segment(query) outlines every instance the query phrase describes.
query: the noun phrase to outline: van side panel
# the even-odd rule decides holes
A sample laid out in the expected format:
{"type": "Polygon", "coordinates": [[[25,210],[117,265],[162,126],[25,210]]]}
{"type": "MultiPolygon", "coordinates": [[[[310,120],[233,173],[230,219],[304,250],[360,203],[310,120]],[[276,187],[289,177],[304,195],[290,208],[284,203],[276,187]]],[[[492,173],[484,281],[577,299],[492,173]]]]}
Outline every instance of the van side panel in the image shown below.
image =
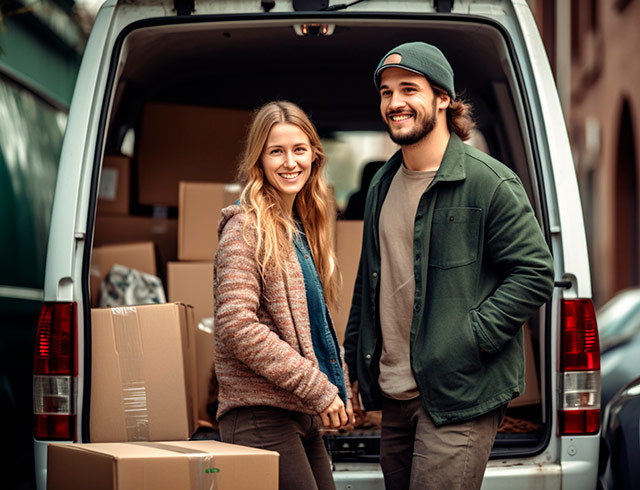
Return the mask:
{"type": "Polygon", "coordinates": [[[545,131],[540,141],[542,150],[546,142],[553,167],[553,171],[549,168],[543,168],[546,172],[545,179],[555,191],[557,202],[557,212],[559,216],[559,229],[552,229],[553,232],[562,234],[562,253],[563,268],[564,280],[572,281],[572,287],[565,291],[565,297],[590,298],[592,294],[584,224],[580,198],[570,145],[557,91],[543,44],[533,17],[525,0],[514,0],[515,12],[523,32],[523,41],[528,49],[535,85],[531,89],[537,99],[544,114],[544,124],[539,124],[545,131]]]}
{"type": "MultiPolygon", "coordinates": [[[[68,123],[62,149],[51,222],[45,274],[44,301],[77,301],[80,312],[82,308],[82,264],[85,242],[88,200],[96,141],[98,120],[96,115],[101,113],[94,106],[102,103],[106,78],[102,74],[103,70],[107,70],[111,44],[107,41],[114,11],[112,6],[103,6],[97,17],[86,47],[69,113],[68,123]]],[[[37,489],[46,489],[46,443],[35,440],[34,445],[37,489]]],[[[82,346],[78,361],[77,402],[78,438],[82,441],[81,415],[82,411],[84,360],[82,346]]],[[[83,315],[78,315],[78,345],[84,346],[83,315]]]]}

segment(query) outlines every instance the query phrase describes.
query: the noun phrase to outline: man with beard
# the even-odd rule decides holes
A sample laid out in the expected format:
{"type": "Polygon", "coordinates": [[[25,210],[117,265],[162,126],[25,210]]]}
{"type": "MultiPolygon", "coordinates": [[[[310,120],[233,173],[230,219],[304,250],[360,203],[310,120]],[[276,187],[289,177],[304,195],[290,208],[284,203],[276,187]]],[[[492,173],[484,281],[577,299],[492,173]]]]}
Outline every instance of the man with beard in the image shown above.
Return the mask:
{"type": "Polygon", "coordinates": [[[387,489],[479,489],[493,442],[509,401],[525,391],[521,325],[550,297],[553,287],[553,260],[519,177],[502,163],[463,143],[474,127],[470,105],[456,97],[452,67],[439,49],[421,41],[398,45],[383,57],[373,76],[380,95],[380,112],[393,141],[401,147],[373,178],[366,201],[362,252],[344,344],[356,405],[358,389],[366,411],[382,409],[381,462],[387,489]]]}

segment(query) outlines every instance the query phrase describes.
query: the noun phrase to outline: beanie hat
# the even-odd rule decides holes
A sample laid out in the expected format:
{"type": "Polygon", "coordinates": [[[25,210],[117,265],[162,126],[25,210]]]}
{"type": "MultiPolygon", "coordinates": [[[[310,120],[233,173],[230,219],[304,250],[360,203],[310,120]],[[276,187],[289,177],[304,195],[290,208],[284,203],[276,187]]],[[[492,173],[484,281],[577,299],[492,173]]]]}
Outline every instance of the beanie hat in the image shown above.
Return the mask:
{"type": "Polygon", "coordinates": [[[375,70],[374,77],[375,86],[379,89],[381,74],[384,69],[391,67],[398,67],[424,76],[430,82],[446,91],[452,99],[455,99],[455,92],[453,71],[448,61],[442,52],[435,46],[422,42],[410,42],[399,45],[387,53],[382,59],[375,70]]]}

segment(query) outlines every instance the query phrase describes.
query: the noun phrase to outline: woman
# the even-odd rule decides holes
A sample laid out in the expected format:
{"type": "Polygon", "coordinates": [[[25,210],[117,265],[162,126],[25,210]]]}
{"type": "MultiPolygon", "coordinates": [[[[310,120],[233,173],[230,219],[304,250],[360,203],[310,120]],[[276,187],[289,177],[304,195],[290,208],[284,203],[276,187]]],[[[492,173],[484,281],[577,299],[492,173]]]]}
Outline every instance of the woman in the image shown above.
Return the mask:
{"type": "Polygon", "coordinates": [[[219,242],[215,257],[214,288],[216,324],[216,373],[219,384],[219,406],[217,415],[222,441],[278,451],[280,455],[279,489],[335,489],[330,464],[319,430],[321,426],[335,429],[345,426],[353,418],[336,336],[328,313],[327,304],[335,304],[339,280],[329,230],[329,193],[321,175],[326,158],[314,127],[301,109],[291,102],[270,102],[260,109],[253,120],[240,169],[240,180],[244,185],[239,204],[224,208],[218,229],[219,242]]]}

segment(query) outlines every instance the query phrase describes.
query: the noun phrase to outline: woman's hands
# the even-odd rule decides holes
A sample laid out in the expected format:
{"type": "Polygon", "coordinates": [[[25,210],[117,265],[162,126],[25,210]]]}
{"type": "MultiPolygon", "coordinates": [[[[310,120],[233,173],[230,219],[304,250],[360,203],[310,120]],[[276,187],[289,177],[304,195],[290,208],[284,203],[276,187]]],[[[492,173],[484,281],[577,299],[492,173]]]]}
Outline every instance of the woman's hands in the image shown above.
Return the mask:
{"type": "Polygon", "coordinates": [[[328,428],[337,429],[347,425],[353,418],[353,413],[351,410],[351,416],[349,417],[345,408],[345,406],[341,398],[337,394],[336,396],[330,405],[324,410],[320,414],[323,425],[328,428]]]}

